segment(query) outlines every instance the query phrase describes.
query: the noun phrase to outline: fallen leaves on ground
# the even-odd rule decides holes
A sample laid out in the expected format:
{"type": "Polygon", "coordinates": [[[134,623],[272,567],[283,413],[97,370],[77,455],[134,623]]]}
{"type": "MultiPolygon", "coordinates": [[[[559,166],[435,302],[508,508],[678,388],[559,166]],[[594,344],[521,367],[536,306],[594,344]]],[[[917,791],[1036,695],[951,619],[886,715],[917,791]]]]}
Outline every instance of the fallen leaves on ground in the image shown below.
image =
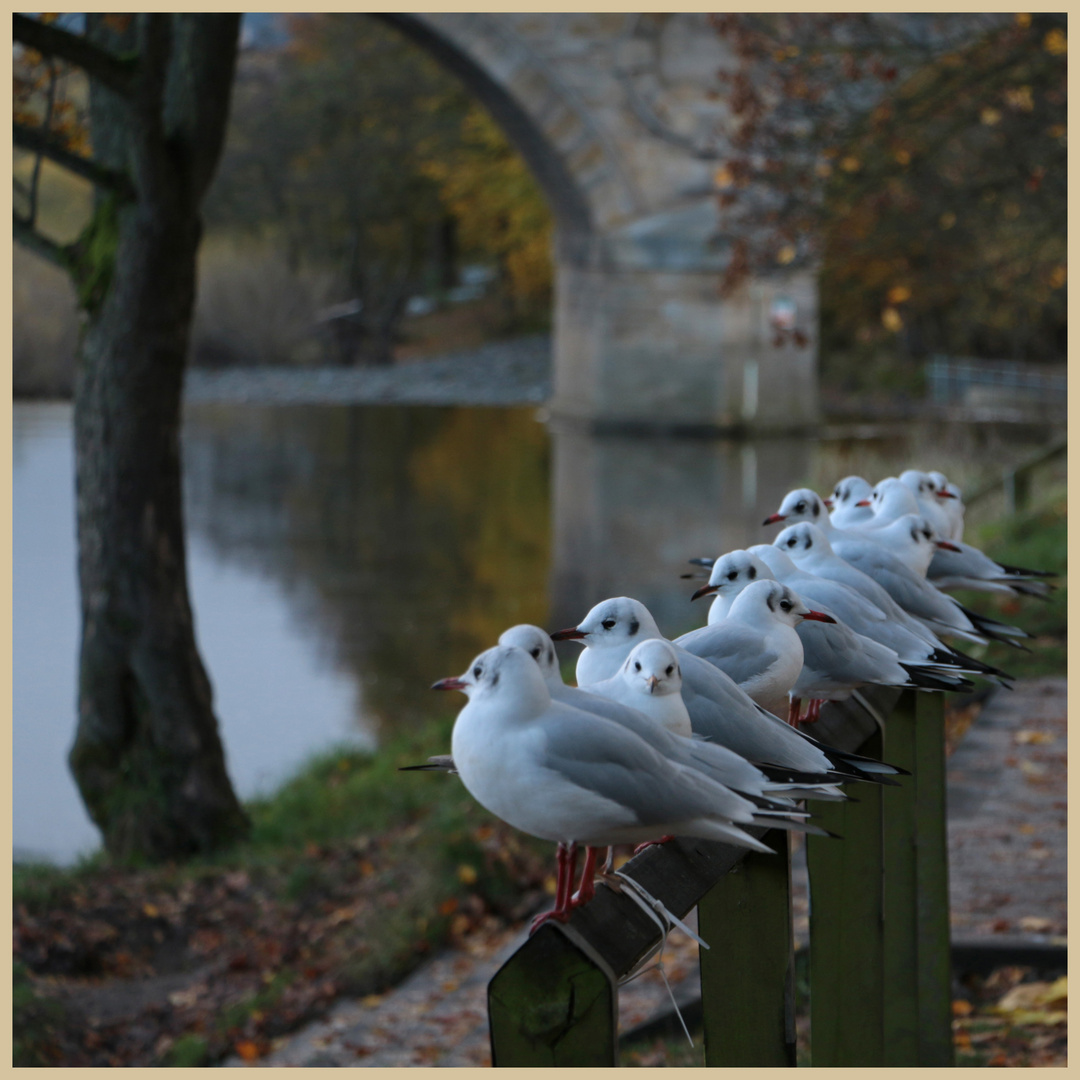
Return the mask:
{"type": "Polygon", "coordinates": [[[373,1004],[442,941],[460,939],[478,926],[514,920],[540,896],[547,863],[519,845],[508,848],[509,828],[485,826],[476,863],[453,865],[438,884],[432,878],[431,859],[410,854],[408,829],[394,830],[378,838],[310,846],[292,859],[255,863],[246,869],[204,867],[196,871],[167,867],[143,870],[102,867],[67,882],[52,895],[15,904],[14,955],[35,1025],[22,1042],[30,1064],[79,1067],[213,1064],[232,1052],[251,1063],[271,1052],[277,1039],[322,1014],[342,995],[361,997],[373,1004]],[[498,862],[504,896],[497,904],[479,891],[493,878],[490,863],[498,862]]]}

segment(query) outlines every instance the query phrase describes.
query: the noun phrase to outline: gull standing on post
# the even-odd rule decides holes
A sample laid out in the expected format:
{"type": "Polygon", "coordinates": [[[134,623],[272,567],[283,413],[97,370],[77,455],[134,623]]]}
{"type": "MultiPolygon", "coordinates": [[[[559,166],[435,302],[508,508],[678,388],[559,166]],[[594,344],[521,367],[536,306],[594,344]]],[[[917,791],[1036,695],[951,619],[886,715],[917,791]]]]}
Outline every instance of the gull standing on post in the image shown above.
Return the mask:
{"type": "Polygon", "coordinates": [[[436,681],[434,689],[463,691],[470,700],[456,718],[452,738],[452,756],[465,787],[485,808],[517,829],[558,844],[556,909],[534,920],[533,928],[551,916],[565,922],[571,908],[587,897],[575,901],[571,895],[578,844],[589,848],[585,867],[590,887],[597,850],[616,844],[646,842],[667,834],[722,840],[767,853],[772,850],[737,826],[754,823],[755,804],[692,769],[671,760],[616,722],[553,701],[534,659],[517,647],[497,646],[477,656],[463,675],[436,681]]]}
{"type": "MultiPolygon", "coordinates": [[[[757,703],[775,715],[782,715],[789,710],[789,694],[796,683],[804,666],[804,648],[796,627],[804,620],[834,623],[833,616],[809,608],[791,589],[777,581],[763,579],[747,584],[732,601],[726,618],[676,638],[676,644],[715,665],[727,674],[757,703]]],[[[693,594],[695,599],[717,590],[711,582],[693,594]]]]}

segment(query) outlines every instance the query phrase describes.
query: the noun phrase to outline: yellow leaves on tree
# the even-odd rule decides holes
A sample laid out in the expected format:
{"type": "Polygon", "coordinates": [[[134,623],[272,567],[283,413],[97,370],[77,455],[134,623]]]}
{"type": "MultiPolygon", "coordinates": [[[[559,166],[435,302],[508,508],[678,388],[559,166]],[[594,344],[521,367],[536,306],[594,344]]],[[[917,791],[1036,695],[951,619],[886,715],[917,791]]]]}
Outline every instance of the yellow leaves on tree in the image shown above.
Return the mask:
{"type": "Polygon", "coordinates": [[[463,120],[459,145],[447,156],[427,162],[426,173],[438,183],[444,201],[457,220],[462,249],[478,258],[493,258],[498,262],[511,298],[520,310],[533,310],[548,305],[552,282],[550,214],[540,191],[524,163],[484,109],[474,103],[463,120]]]}

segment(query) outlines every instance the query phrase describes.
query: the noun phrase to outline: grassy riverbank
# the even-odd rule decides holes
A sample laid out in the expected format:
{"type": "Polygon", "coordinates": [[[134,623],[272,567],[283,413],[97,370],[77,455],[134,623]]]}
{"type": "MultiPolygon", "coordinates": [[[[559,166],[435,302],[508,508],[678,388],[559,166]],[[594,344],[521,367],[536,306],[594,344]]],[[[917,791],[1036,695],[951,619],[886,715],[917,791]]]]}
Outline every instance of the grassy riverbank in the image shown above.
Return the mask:
{"type": "Polygon", "coordinates": [[[206,1065],[234,1052],[254,1060],[270,1049],[274,1039],[325,1010],[337,997],[376,994],[395,984],[432,949],[485,925],[520,917],[542,897],[548,871],[548,851],[493,820],[467,795],[457,778],[439,774],[402,774],[396,768],[448,749],[451,716],[423,731],[399,736],[373,757],[351,752],[329,754],[311,763],[272,797],[248,805],[254,826],[250,841],[227,854],[181,866],[119,868],[96,858],[76,868],[15,867],[16,1065],[206,1065]]]}

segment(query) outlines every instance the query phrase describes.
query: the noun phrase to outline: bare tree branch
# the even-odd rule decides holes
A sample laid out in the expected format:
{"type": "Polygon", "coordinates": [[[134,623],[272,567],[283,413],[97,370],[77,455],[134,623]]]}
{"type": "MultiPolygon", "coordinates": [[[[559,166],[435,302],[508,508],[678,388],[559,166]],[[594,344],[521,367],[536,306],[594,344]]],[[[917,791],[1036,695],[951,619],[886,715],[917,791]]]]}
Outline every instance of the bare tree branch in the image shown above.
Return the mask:
{"type": "Polygon", "coordinates": [[[125,196],[133,195],[133,190],[129,179],[123,174],[107,168],[90,159],[81,156],[70,151],[38,129],[13,123],[13,141],[16,146],[44,156],[65,168],[89,180],[97,186],[107,188],[125,196]]]}
{"type": "Polygon", "coordinates": [[[17,214],[13,214],[13,236],[15,241],[44,258],[48,261],[66,270],[69,266],[66,248],[49,239],[34,229],[28,220],[21,217],[17,214]]]}
{"type": "Polygon", "coordinates": [[[83,69],[88,75],[119,94],[128,95],[136,68],[135,60],[121,59],[93,45],[82,36],[30,17],[15,13],[13,17],[13,35],[15,40],[46,55],[61,59],[83,69]]]}

